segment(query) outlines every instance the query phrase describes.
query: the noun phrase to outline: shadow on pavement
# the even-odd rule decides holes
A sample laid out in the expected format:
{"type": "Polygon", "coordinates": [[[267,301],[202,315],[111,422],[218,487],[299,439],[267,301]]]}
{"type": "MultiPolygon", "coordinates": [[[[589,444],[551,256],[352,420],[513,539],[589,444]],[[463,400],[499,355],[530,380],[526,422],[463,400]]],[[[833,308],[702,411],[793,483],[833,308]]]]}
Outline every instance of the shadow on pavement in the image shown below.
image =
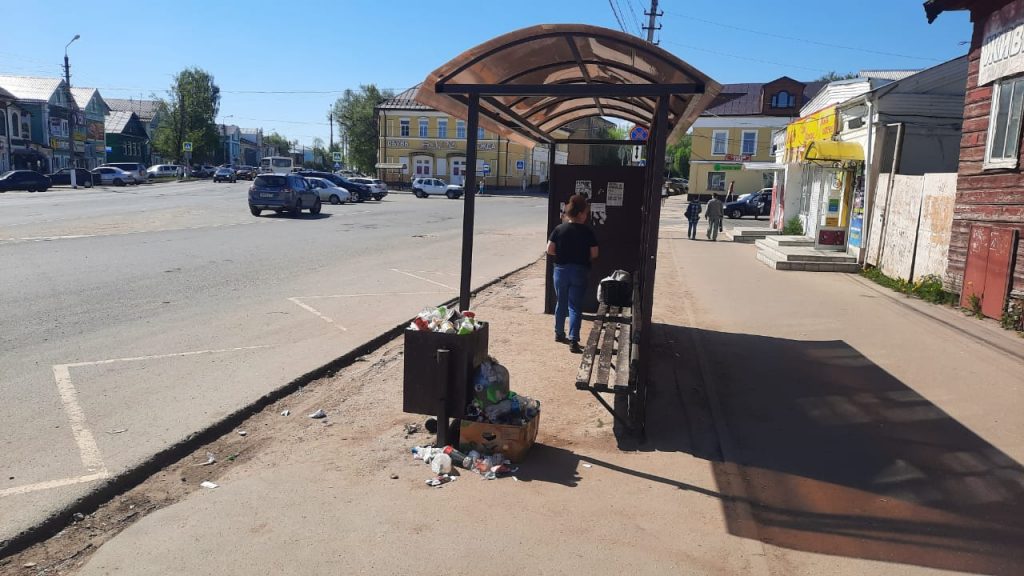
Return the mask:
{"type": "Polygon", "coordinates": [[[842,341],[799,341],[656,324],[653,329],[652,381],[648,395],[648,437],[641,445],[621,434],[619,446],[630,449],[686,452],[711,461],[720,493],[707,493],[724,501],[729,533],[796,550],[935,568],[993,574],[1020,574],[1024,563],[1024,467],[842,341]],[[715,425],[724,424],[731,438],[724,461],[715,425]],[[697,359],[697,342],[706,355],[705,373],[697,359]]]}

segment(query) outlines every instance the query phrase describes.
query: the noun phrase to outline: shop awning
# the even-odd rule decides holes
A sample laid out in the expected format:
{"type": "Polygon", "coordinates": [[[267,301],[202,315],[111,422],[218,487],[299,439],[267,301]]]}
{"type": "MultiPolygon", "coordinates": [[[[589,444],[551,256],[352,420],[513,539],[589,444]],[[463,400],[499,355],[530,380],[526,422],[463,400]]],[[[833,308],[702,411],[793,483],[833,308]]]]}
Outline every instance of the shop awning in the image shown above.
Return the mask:
{"type": "Polygon", "coordinates": [[[863,148],[859,144],[851,142],[844,142],[829,140],[816,140],[808,144],[804,157],[805,161],[818,161],[837,162],[858,161],[863,162],[865,157],[863,148]]]}

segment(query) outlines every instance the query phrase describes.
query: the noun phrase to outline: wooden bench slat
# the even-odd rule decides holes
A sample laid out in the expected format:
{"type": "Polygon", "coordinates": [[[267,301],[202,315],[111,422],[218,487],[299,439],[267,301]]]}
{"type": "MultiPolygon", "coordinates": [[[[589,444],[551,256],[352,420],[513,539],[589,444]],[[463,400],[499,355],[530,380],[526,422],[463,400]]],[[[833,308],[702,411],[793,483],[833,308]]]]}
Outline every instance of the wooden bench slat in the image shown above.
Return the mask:
{"type": "Polygon", "coordinates": [[[629,386],[630,360],[632,356],[632,344],[630,340],[631,332],[631,327],[629,323],[625,323],[620,326],[617,342],[617,346],[615,366],[615,385],[620,386],[629,386]]]}
{"type": "Polygon", "coordinates": [[[619,322],[605,322],[602,328],[604,332],[600,348],[600,354],[598,362],[596,383],[600,385],[607,385],[609,382],[609,376],[612,356],[616,342],[616,333],[620,326],[619,322]]]}
{"type": "Polygon", "coordinates": [[[593,371],[594,361],[601,335],[603,331],[604,319],[607,314],[608,309],[607,305],[602,303],[599,307],[597,313],[597,318],[594,322],[585,348],[584,349],[580,367],[577,374],[576,381],[577,388],[584,389],[589,385],[593,371]]]}

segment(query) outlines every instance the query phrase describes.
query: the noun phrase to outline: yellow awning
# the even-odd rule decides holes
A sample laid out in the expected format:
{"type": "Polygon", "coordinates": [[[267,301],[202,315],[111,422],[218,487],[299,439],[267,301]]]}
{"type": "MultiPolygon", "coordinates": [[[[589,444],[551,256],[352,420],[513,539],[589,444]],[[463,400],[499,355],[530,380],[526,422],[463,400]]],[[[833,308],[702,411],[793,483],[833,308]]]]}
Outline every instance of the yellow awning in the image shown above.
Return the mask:
{"type": "Polygon", "coordinates": [[[831,162],[864,161],[864,152],[861,145],[853,142],[844,142],[829,140],[814,140],[807,147],[804,157],[805,161],[826,161],[831,162]]]}

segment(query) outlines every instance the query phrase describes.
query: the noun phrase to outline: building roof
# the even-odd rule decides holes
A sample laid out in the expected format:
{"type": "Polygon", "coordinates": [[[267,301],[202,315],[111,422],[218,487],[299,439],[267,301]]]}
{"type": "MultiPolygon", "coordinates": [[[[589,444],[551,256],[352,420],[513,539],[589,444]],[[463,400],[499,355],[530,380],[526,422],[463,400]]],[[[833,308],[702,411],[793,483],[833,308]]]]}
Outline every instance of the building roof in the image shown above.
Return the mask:
{"type": "Polygon", "coordinates": [[[128,111],[133,112],[144,122],[149,122],[155,117],[159,109],[160,102],[156,100],[128,99],[121,99],[107,98],[105,101],[112,111],[128,111]]]}
{"type": "Polygon", "coordinates": [[[895,81],[901,80],[914,75],[921,71],[920,69],[906,69],[904,70],[863,70],[858,73],[858,77],[863,78],[870,78],[895,81]]]}
{"type": "Polygon", "coordinates": [[[46,78],[0,75],[0,87],[13,95],[15,99],[25,101],[48,102],[63,84],[63,80],[58,78],[46,78]]]}
{"type": "Polygon", "coordinates": [[[105,117],[105,132],[110,133],[122,133],[131,121],[133,116],[137,118],[137,116],[134,112],[126,111],[112,111],[105,117]]]}
{"type": "Polygon", "coordinates": [[[222,135],[236,135],[241,136],[241,129],[236,125],[231,125],[219,124],[218,129],[222,135]]]}
{"type": "Polygon", "coordinates": [[[13,100],[15,99],[14,95],[9,92],[3,88],[1,86],[0,88],[0,100],[13,100]]]}
{"type": "Polygon", "coordinates": [[[721,86],[708,76],[661,47],[620,31],[595,26],[574,24],[544,24],[512,31],[469,49],[430,73],[416,92],[415,99],[423,104],[456,117],[468,117],[469,94],[479,94],[480,125],[485,128],[525,145],[554,141],[553,131],[574,120],[591,116],[613,117],[648,126],[653,125],[659,100],[667,105],[668,142],[678,140],[720,91],[721,86]]]}
{"type": "Polygon", "coordinates": [[[72,94],[78,107],[82,109],[86,108],[94,97],[98,97],[102,105],[106,107],[106,111],[109,111],[109,107],[98,90],[94,88],[76,87],[72,87],[72,94]]]}
{"type": "Polygon", "coordinates": [[[248,141],[254,143],[254,144],[259,142],[260,129],[239,128],[240,135],[240,139],[248,141]]]}
{"type": "MultiPolygon", "coordinates": [[[[739,83],[735,84],[724,84],[722,91],[702,115],[707,116],[749,116],[762,114],[762,93],[764,86],[770,83],[739,83]]],[[[802,101],[798,102],[797,109],[812,99],[827,82],[814,81],[803,83],[805,87],[802,101]]]]}
{"type": "Polygon", "coordinates": [[[428,111],[433,109],[415,100],[415,96],[420,86],[420,83],[410,88],[381,103],[377,107],[378,109],[413,110],[428,111]]]}

